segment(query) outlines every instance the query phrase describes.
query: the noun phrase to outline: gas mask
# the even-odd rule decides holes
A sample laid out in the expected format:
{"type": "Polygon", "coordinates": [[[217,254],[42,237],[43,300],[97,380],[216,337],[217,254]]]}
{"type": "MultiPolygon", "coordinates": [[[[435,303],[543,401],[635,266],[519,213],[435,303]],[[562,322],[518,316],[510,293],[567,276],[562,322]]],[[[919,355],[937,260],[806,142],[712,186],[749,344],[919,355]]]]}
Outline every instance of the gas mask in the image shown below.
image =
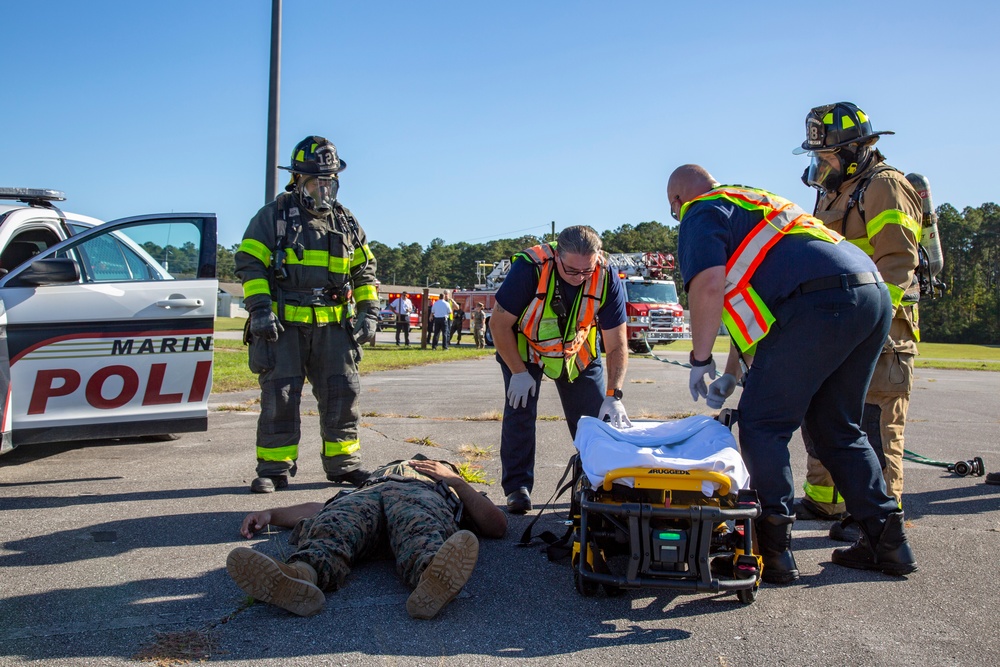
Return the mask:
{"type": "Polygon", "coordinates": [[[816,188],[824,192],[836,191],[845,180],[850,180],[866,167],[871,157],[873,149],[869,146],[859,146],[855,143],[832,150],[810,151],[811,161],[802,177],[802,181],[808,186],[816,188]]]}
{"type": "Polygon", "coordinates": [[[328,214],[332,210],[333,204],[336,200],[339,188],[339,181],[337,177],[317,176],[300,176],[296,188],[301,206],[314,215],[321,216],[328,214]]]}

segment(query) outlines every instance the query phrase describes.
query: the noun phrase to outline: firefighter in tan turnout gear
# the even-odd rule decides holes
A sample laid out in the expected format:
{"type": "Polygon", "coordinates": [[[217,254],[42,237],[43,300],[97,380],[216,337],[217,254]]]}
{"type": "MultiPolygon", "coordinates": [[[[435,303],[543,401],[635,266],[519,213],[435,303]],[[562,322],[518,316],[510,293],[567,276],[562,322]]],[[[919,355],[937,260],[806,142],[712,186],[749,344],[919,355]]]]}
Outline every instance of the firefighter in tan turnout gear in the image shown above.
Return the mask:
{"type": "Polygon", "coordinates": [[[266,205],[252,219],[235,256],[236,271],[243,284],[245,305],[250,314],[246,332],[251,370],[259,375],[261,406],[256,442],[257,476],[249,488],[254,493],[267,493],[285,487],[296,471],[301,434],[299,409],[304,382],[308,379],[318,403],[321,425],[323,467],[329,481],[359,485],[370,474],[360,469],[358,418],[360,346],[374,339],[379,305],[375,275],[376,264],[364,232],[352,214],[337,199],[340,172],[347,166],[338,156],[335,145],[323,137],[309,136],[294,148],[290,167],[280,167],[293,173],[285,192],[266,205]]]}
{"type": "MultiPolygon", "coordinates": [[[[853,103],[842,102],[813,108],[806,117],[806,139],[794,153],[808,153],[812,159],[802,178],[806,184],[819,190],[814,216],[870,255],[889,289],[895,309],[890,331],[878,360],[865,401],[862,425],[881,463],[887,491],[901,506],[903,486],[904,429],[919,335],[916,304],[920,291],[914,275],[918,265],[922,214],[921,198],[901,172],[885,163],[885,157],[874,146],[880,135],[894,132],[875,132],[867,115],[853,103]]],[[[811,436],[803,428],[803,435],[809,455],[805,495],[797,509],[798,518],[843,520],[831,527],[830,538],[851,542],[857,537],[857,527],[846,514],[843,499],[825,467],[815,456],[811,436]]]]}

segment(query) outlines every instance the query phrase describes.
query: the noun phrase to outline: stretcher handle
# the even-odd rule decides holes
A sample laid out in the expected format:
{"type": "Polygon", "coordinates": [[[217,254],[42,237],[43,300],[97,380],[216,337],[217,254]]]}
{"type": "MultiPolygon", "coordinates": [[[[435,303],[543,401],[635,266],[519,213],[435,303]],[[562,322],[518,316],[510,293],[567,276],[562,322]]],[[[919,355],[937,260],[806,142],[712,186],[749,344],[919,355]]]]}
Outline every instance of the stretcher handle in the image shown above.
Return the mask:
{"type": "Polygon", "coordinates": [[[726,496],[730,493],[731,485],[731,479],[726,475],[712,471],[695,469],[689,470],[681,470],[669,468],[647,468],[629,467],[611,470],[605,475],[602,487],[605,491],[610,491],[614,480],[631,477],[636,478],[655,479],[659,481],[667,481],[672,478],[687,481],[692,480],[709,481],[719,485],[718,492],[720,496],[726,496]]]}

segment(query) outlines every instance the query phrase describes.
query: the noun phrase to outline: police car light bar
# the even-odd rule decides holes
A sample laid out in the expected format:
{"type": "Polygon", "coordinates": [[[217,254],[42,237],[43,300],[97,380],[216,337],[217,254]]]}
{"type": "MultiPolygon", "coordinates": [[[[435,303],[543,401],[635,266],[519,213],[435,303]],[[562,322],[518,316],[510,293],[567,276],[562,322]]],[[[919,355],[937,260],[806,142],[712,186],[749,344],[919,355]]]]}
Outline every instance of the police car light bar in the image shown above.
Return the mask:
{"type": "Polygon", "coordinates": [[[7,187],[0,187],[0,199],[9,199],[21,201],[28,203],[35,201],[39,202],[54,201],[65,201],[66,197],[64,192],[55,190],[47,189],[7,187]]]}

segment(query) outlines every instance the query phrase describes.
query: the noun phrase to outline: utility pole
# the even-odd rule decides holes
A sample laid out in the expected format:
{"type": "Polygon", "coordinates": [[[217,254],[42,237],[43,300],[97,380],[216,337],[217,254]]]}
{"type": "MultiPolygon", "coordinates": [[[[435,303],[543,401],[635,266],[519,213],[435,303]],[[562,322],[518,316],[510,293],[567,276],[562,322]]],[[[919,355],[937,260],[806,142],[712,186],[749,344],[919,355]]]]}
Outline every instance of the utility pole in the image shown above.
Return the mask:
{"type": "Polygon", "coordinates": [[[281,0],[272,0],[269,89],[267,138],[266,159],[265,204],[274,200],[277,194],[277,187],[278,175],[277,169],[279,141],[279,119],[280,105],[279,101],[280,85],[281,16],[282,12],[282,5],[281,0]]]}
{"type": "Polygon", "coordinates": [[[551,223],[551,237],[550,241],[554,241],[556,240],[555,229],[555,223],[554,219],[551,223]]]}

